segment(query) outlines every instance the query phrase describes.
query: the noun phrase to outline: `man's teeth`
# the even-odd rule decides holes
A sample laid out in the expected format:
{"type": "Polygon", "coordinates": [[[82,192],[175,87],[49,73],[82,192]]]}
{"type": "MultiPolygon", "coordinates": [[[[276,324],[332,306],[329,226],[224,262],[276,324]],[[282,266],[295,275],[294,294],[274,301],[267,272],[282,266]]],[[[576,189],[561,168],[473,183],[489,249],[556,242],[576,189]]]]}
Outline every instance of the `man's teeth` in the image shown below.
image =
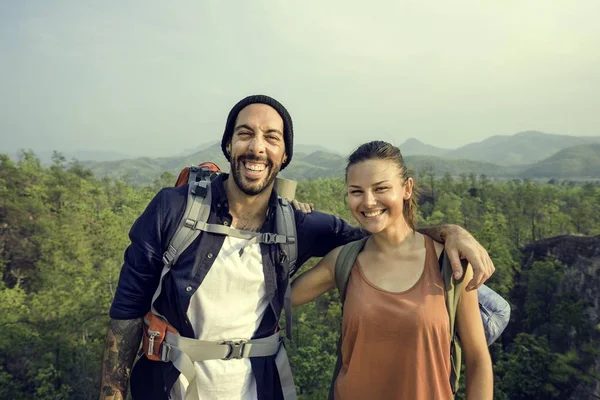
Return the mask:
{"type": "Polygon", "coordinates": [[[257,164],[245,163],[245,167],[250,170],[253,171],[262,171],[267,167],[263,164],[257,164]]]}
{"type": "Polygon", "coordinates": [[[379,211],[367,212],[362,213],[367,217],[374,217],[383,213],[385,211],[383,210],[377,210],[379,211]]]}

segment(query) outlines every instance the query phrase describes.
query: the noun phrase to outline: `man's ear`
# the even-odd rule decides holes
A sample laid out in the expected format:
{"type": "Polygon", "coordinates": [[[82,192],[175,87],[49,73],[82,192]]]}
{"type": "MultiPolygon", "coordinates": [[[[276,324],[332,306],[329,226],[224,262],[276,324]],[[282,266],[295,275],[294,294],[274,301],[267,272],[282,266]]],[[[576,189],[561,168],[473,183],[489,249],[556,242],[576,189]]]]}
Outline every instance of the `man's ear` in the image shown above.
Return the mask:
{"type": "Polygon", "coordinates": [[[282,163],[286,163],[288,158],[287,159],[287,155],[285,152],[282,160],[282,163]]]}

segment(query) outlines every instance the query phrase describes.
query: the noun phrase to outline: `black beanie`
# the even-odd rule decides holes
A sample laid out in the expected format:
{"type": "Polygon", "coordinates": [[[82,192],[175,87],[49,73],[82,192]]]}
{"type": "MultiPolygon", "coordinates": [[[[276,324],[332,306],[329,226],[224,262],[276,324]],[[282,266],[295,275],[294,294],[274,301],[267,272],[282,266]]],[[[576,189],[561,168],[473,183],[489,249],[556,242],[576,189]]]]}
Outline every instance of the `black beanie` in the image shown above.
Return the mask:
{"type": "Polygon", "coordinates": [[[290,115],[283,105],[276,100],[266,95],[251,95],[239,101],[231,110],[228,116],[221,144],[222,150],[227,160],[231,162],[230,157],[226,150],[227,145],[230,141],[232,137],[235,124],[238,115],[241,110],[251,104],[264,104],[269,106],[276,110],[283,120],[284,129],[283,136],[284,136],[285,150],[288,159],[282,164],[281,169],[282,170],[289,164],[292,158],[293,150],[293,127],[292,120],[290,115]]]}

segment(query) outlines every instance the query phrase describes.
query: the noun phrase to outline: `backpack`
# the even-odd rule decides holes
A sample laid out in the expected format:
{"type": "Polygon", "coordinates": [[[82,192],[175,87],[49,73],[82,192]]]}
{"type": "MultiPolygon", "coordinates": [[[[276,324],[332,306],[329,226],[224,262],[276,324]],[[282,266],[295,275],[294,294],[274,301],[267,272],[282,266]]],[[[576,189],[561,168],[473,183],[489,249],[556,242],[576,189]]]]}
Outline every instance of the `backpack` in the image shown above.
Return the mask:
{"type": "Polygon", "coordinates": [[[215,163],[211,162],[204,162],[197,166],[193,166],[184,167],[181,171],[175,183],[175,187],[179,187],[187,183],[195,182],[203,180],[208,180],[212,181],[221,171],[219,167],[215,163]]]}
{"type": "MultiPolygon", "coordinates": [[[[195,166],[185,167],[180,173],[175,185],[176,187],[189,184],[186,206],[183,216],[162,257],[163,267],[157,288],[151,302],[151,311],[147,314],[147,318],[162,320],[156,323],[162,326],[166,319],[154,308],[154,303],[162,291],[162,282],[164,277],[189,245],[199,236],[202,231],[248,239],[246,246],[257,243],[274,244],[278,245],[282,252],[281,263],[285,275],[294,269],[297,259],[297,239],[294,210],[288,200],[278,196],[279,203],[275,213],[275,233],[261,233],[239,230],[228,226],[211,224],[207,223],[211,207],[211,197],[210,182],[221,173],[220,167],[211,162],[206,162],[195,166]]],[[[286,318],[286,336],[291,340],[292,320],[291,286],[288,277],[288,283],[284,297],[284,307],[286,318]]],[[[155,344],[155,339],[151,339],[146,348],[159,348],[166,335],[157,335],[155,344]]],[[[244,248],[241,248],[239,254],[242,255],[244,248]]]]}
{"type": "MultiPolygon", "coordinates": [[[[451,358],[451,373],[449,378],[453,394],[458,390],[462,360],[462,350],[460,339],[457,334],[456,323],[456,314],[463,285],[463,279],[457,280],[453,278],[452,269],[447,253],[443,250],[438,260],[444,282],[446,306],[449,317],[451,338],[450,354],[451,358]]],[[[507,301],[487,286],[483,285],[478,289],[479,307],[488,346],[497,340],[508,324],[510,317],[510,306],[507,301]]],[[[335,279],[342,307],[342,314],[346,293],[346,289],[352,267],[370,236],[361,239],[347,244],[343,246],[336,261],[335,272],[335,279]]],[[[338,342],[338,351],[337,360],[331,384],[330,399],[333,399],[334,384],[342,365],[341,350],[341,342],[342,338],[341,333],[338,342]]],[[[467,265],[467,260],[461,260],[463,271],[467,265]]]]}
{"type": "MultiPolygon", "coordinates": [[[[144,318],[143,342],[140,354],[145,354],[148,360],[170,362],[189,382],[185,397],[189,399],[197,399],[196,389],[197,381],[193,362],[206,360],[221,359],[226,360],[253,357],[275,356],[283,362],[277,368],[285,399],[296,399],[295,388],[289,364],[278,328],[270,337],[257,339],[214,342],[182,337],[154,307],[154,303],[161,293],[163,279],[187,247],[203,232],[226,235],[249,240],[244,247],[251,244],[262,243],[279,246],[281,253],[279,262],[288,278],[288,282],[284,297],[284,306],[286,321],[286,336],[291,339],[292,314],[291,289],[289,277],[289,271],[295,268],[297,257],[296,228],[294,211],[287,199],[278,196],[278,205],[275,211],[275,232],[271,233],[254,232],[236,229],[229,226],[208,223],[212,201],[210,182],[221,172],[215,163],[204,163],[197,166],[186,167],[180,173],[175,186],[180,186],[189,183],[186,207],[182,218],[162,257],[163,266],[158,285],[151,302],[151,309],[144,318]]],[[[243,253],[243,247],[238,254],[243,253]]]]}
{"type": "MultiPolygon", "coordinates": [[[[246,246],[257,243],[278,244],[282,252],[281,264],[285,275],[295,268],[298,254],[297,250],[295,217],[293,207],[285,197],[278,196],[279,203],[275,213],[275,233],[258,233],[244,231],[221,225],[207,224],[211,205],[210,182],[222,172],[214,162],[205,162],[195,166],[185,167],[180,173],[176,182],[176,187],[189,183],[188,198],[184,215],[163,256],[164,267],[158,288],[152,300],[153,304],[160,293],[162,278],[183,252],[199,235],[203,231],[227,235],[249,240],[246,246]]],[[[286,336],[291,340],[292,320],[291,286],[288,277],[288,285],[284,297],[284,307],[286,318],[286,336]]],[[[287,189],[292,181],[282,179],[276,177],[276,184],[278,179],[281,186],[287,189]]],[[[151,311],[160,316],[153,306],[151,311]]],[[[240,256],[244,249],[240,249],[240,256]]]]}

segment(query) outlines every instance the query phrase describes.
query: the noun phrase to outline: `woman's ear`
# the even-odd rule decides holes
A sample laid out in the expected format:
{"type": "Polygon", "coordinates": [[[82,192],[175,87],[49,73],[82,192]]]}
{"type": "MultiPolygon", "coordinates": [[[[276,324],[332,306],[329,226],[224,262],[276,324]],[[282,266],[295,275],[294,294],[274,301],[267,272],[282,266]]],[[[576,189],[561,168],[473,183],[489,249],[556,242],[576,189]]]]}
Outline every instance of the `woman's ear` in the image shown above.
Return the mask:
{"type": "Polygon", "coordinates": [[[404,191],[403,196],[404,200],[409,200],[413,194],[414,182],[413,178],[408,178],[405,183],[404,186],[404,191]]]}

